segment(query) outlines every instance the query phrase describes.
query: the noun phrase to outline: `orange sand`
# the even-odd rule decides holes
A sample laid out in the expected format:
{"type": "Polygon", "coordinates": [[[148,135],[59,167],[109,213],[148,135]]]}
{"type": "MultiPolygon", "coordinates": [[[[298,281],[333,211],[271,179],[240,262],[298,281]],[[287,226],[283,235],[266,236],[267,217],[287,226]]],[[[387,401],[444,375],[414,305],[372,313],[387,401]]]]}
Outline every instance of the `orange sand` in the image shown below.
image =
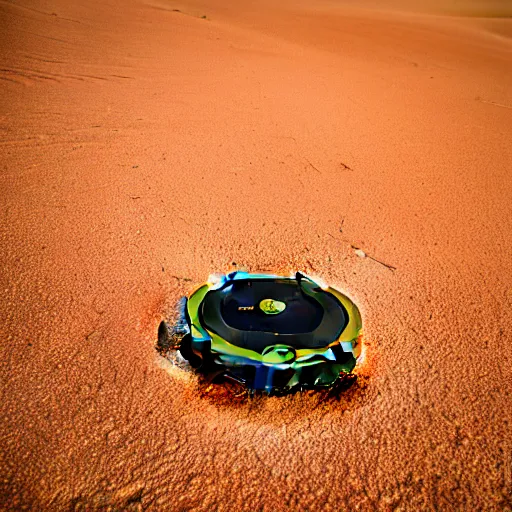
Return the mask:
{"type": "Polygon", "coordinates": [[[507,2],[494,2],[491,12],[481,13],[479,2],[458,2],[454,13],[439,10],[440,3],[371,2],[239,1],[108,0],[15,0],[1,2],[2,54],[0,102],[2,163],[0,169],[1,341],[0,509],[10,510],[325,510],[501,510],[512,507],[512,357],[510,352],[512,317],[512,33],[507,2]],[[307,271],[346,291],[362,308],[368,354],[357,385],[338,401],[319,401],[318,394],[233,402],[203,393],[195,376],[158,359],[154,347],[158,322],[180,296],[190,293],[210,272],[234,268],[233,262],[250,270],[307,271]],[[352,246],[398,269],[394,272],[372,259],[357,257],[352,246]]]}

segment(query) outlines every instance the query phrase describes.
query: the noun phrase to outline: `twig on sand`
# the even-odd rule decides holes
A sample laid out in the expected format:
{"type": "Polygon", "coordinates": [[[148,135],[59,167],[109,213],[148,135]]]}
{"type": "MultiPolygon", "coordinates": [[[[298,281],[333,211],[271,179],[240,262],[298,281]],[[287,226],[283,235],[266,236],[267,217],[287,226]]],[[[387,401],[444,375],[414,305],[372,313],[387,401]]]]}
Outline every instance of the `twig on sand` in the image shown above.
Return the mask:
{"type": "Polygon", "coordinates": [[[311,163],[311,161],[309,161],[305,156],[304,158],[306,161],[317,173],[322,174],[320,170],[311,163]]]}
{"type": "MultiPolygon", "coordinates": [[[[373,257],[368,254],[360,248],[354,245],[349,241],[345,239],[341,239],[342,242],[348,243],[353,250],[354,250],[355,254],[361,258],[367,258],[372,260],[382,265],[390,270],[394,272],[397,268],[373,257]]],[[[330,233],[327,233],[330,237],[338,241],[341,240],[330,233]]],[[[340,231],[341,233],[341,228],[340,231]]]]}
{"type": "Polygon", "coordinates": [[[495,102],[494,101],[486,100],[483,99],[478,97],[477,100],[478,101],[500,107],[510,109],[512,109],[512,106],[495,102]]]}
{"type": "Polygon", "coordinates": [[[193,280],[190,278],[177,276],[175,275],[171,275],[170,277],[175,279],[179,281],[190,282],[193,280]]]}
{"type": "Polygon", "coordinates": [[[340,162],[340,166],[341,166],[343,170],[353,171],[353,169],[344,163],[342,162],[340,162]]]}
{"type": "MultiPolygon", "coordinates": [[[[334,240],[343,242],[348,244],[351,245],[350,241],[346,239],[342,238],[341,239],[336,237],[330,233],[327,233],[327,235],[334,239],[334,240]]],[[[340,233],[342,233],[341,229],[340,228],[340,233]]]]}
{"type": "Polygon", "coordinates": [[[369,255],[364,251],[358,247],[351,244],[351,246],[354,250],[356,255],[362,258],[366,258],[366,257],[380,264],[393,271],[397,268],[393,266],[383,262],[369,255]]]}
{"type": "MultiPolygon", "coordinates": [[[[169,11],[174,12],[190,16],[198,18],[196,17],[198,17],[202,19],[207,19],[207,16],[205,15],[200,16],[196,16],[192,14],[182,11],[179,9],[175,8],[169,11]]],[[[162,9],[165,10],[169,10],[167,9],[162,9]]]]}
{"type": "Polygon", "coordinates": [[[308,259],[306,259],[306,262],[310,267],[313,271],[316,271],[316,269],[312,262],[308,259]]]}

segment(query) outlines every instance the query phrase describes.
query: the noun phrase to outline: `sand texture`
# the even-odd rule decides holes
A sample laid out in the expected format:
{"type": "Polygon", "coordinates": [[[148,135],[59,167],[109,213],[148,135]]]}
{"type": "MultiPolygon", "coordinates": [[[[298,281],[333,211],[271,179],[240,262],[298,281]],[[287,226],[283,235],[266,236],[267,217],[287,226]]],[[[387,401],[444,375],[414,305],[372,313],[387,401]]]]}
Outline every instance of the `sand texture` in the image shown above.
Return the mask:
{"type": "Polygon", "coordinates": [[[325,511],[512,510],[512,27],[510,2],[458,2],[447,12],[439,2],[272,1],[196,0],[5,0],[0,3],[2,64],[0,71],[0,282],[1,342],[0,509],[46,511],[325,511]],[[202,385],[194,374],[159,357],[154,348],[158,324],[182,295],[189,294],[212,273],[237,268],[280,273],[301,270],[344,290],[362,309],[367,353],[356,384],[337,401],[308,392],[282,398],[231,399],[202,385]]]}

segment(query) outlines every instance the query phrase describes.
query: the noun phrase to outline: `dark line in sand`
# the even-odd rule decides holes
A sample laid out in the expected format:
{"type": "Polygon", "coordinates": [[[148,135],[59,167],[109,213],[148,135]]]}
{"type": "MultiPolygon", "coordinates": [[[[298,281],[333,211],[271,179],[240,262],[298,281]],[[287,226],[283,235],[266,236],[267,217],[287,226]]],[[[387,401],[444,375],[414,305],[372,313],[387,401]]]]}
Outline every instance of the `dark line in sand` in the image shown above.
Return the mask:
{"type": "MultiPolygon", "coordinates": [[[[349,241],[345,239],[341,239],[342,242],[349,244],[352,249],[356,251],[360,251],[364,254],[363,258],[368,258],[382,265],[387,268],[393,272],[397,270],[397,268],[378,259],[370,255],[363,250],[359,247],[354,245],[349,241]]],[[[327,233],[330,237],[337,241],[340,240],[331,234],[331,233],[327,233]]],[[[341,233],[341,228],[340,231],[341,233]]]]}
{"type": "Polygon", "coordinates": [[[190,278],[182,277],[174,275],[169,276],[179,281],[190,282],[192,282],[192,279],[190,278]]]}
{"type": "Polygon", "coordinates": [[[304,158],[307,162],[314,170],[320,174],[322,174],[320,170],[316,167],[305,157],[304,158]]]}
{"type": "Polygon", "coordinates": [[[485,100],[478,98],[477,100],[483,103],[485,103],[500,107],[508,109],[512,109],[512,106],[498,103],[493,101],[485,100]]]}
{"type": "Polygon", "coordinates": [[[358,250],[363,252],[364,253],[364,257],[366,257],[380,264],[393,271],[397,270],[396,267],[395,267],[375,258],[364,251],[358,247],[351,244],[352,248],[357,251],[358,250]]]}
{"type": "Polygon", "coordinates": [[[201,16],[188,13],[176,8],[174,9],[169,9],[162,7],[157,6],[153,6],[151,7],[157,10],[160,10],[168,12],[177,13],[196,18],[206,20],[208,19],[206,15],[201,16]]]}

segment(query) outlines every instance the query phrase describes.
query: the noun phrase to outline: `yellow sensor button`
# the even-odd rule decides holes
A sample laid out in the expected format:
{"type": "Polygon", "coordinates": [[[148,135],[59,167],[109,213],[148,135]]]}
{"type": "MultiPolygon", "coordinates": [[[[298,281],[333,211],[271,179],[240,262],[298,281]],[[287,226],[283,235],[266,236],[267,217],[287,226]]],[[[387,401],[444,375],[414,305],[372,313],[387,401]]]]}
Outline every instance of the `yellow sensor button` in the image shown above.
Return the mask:
{"type": "Polygon", "coordinates": [[[263,299],[259,304],[259,308],[266,314],[273,315],[278,314],[284,311],[286,307],[285,303],[277,300],[271,299],[263,299]]]}

